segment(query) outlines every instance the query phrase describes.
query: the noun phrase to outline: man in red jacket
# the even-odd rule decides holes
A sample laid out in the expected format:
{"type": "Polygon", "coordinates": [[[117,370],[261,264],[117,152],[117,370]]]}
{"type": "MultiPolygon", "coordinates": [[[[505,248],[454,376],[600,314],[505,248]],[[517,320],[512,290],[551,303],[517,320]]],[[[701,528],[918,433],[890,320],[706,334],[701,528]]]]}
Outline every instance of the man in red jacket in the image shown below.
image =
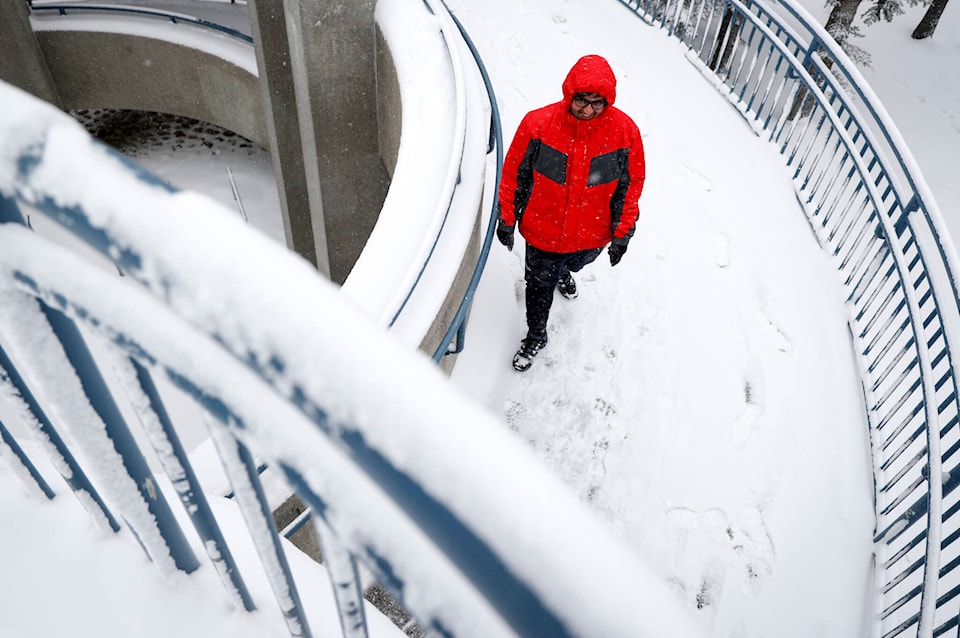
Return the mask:
{"type": "Polygon", "coordinates": [[[526,242],[525,268],[527,333],[512,363],[519,372],[527,369],[547,341],[547,322],[555,288],[570,300],[578,295],[572,274],[595,260],[607,244],[611,266],[618,265],[634,232],[645,175],[644,151],[638,127],[628,115],[613,106],[616,95],[616,78],[604,57],[590,54],[578,60],[563,81],[563,100],[529,112],[522,120],[505,157],[499,193],[500,217],[496,233],[500,242],[512,251],[516,224],[526,242]]]}

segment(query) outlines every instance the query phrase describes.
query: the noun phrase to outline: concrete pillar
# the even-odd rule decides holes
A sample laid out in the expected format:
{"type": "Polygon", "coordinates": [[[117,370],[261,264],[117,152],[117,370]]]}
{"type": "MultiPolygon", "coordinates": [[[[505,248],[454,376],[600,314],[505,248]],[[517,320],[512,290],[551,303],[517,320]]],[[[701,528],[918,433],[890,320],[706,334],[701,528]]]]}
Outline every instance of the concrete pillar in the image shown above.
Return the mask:
{"type": "Polygon", "coordinates": [[[369,237],[379,215],[389,184],[389,178],[380,156],[377,115],[376,33],[374,22],[375,0],[288,0],[288,5],[299,5],[304,49],[308,54],[308,78],[316,125],[321,187],[333,281],[341,282],[345,279],[369,237]]]}
{"type": "MultiPolygon", "coordinates": [[[[312,263],[325,275],[331,276],[320,191],[313,119],[309,101],[301,97],[306,88],[303,78],[294,79],[295,67],[302,70],[304,54],[296,31],[289,33],[284,0],[249,0],[248,7],[266,113],[267,129],[275,176],[278,185],[287,246],[312,263]]],[[[300,24],[291,24],[296,30],[300,24]]]]}
{"type": "Polygon", "coordinates": [[[41,99],[60,107],[60,100],[29,20],[30,8],[23,0],[0,1],[0,80],[22,89],[41,99]]]}
{"type": "Polygon", "coordinates": [[[316,256],[327,256],[330,278],[342,284],[374,228],[390,182],[380,157],[377,122],[374,9],[376,0],[250,0],[252,26],[264,85],[278,177],[286,201],[285,214],[289,221],[288,243],[295,247],[310,243],[299,234],[311,232],[316,256]],[[301,210],[292,208],[295,202],[309,208],[310,224],[303,220],[301,210]]]}

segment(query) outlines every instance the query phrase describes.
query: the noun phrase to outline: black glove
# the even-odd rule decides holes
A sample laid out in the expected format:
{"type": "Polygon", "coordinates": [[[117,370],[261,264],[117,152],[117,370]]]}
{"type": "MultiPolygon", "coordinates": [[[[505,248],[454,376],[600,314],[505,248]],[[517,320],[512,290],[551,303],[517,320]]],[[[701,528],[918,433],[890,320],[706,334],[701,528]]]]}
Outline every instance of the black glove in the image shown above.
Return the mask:
{"type": "Polygon", "coordinates": [[[627,249],[627,244],[620,244],[612,243],[608,248],[608,252],[610,259],[611,266],[616,266],[621,260],[627,249]]]}
{"type": "Polygon", "coordinates": [[[496,231],[498,239],[502,245],[503,245],[510,251],[512,251],[514,244],[514,236],[515,226],[507,226],[502,219],[498,221],[498,225],[496,231]]]}

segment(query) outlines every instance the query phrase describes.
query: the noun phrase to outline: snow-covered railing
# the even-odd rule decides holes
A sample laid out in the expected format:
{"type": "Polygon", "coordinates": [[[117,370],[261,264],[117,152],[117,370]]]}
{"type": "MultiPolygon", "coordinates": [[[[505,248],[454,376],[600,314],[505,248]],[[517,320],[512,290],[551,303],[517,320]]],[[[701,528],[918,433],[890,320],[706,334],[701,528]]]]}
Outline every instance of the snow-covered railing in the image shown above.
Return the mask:
{"type": "MultiPolygon", "coordinates": [[[[440,0],[426,0],[413,4],[399,0],[379,0],[375,17],[389,48],[398,75],[402,106],[402,135],[394,174],[377,223],[342,289],[364,311],[413,347],[421,346],[441,311],[466,255],[476,248],[476,229],[481,228],[491,238],[492,223],[478,218],[483,201],[487,152],[501,151],[490,124],[499,131],[496,117],[492,121],[489,87],[457,24],[440,0]]],[[[449,339],[438,348],[430,347],[440,357],[446,352],[449,339]]]]}
{"type": "Polygon", "coordinates": [[[491,81],[477,49],[469,36],[457,18],[450,14],[473,57],[481,74],[489,101],[491,124],[487,149],[488,155],[493,153],[494,170],[492,194],[490,198],[490,210],[477,262],[472,273],[463,298],[458,305],[452,320],[433,355],[434,361],[439,361],[444,355],[461,353],[464,347],[467,317],[482,276],[490,250],[499,213],[497,188],[500,183],[503,159],[503,138],[499,110],[491,81]]]}
{"type": "Polygon", "coordinates": [[[120,4],[97,4],[93,3],[73,4],[56,0],[45,2],[27,0],[31,10],[40,14],[54,13],[63,16],[80,14],[90,16],[98,14],[124,14],[140,17],[155,18],[171,22],[175,24],[180,23],[193,25],[220,32],[249,44],[253,43],[252,36],[223,25],[197,17],[175,12],[147,7],[124,6],[120,4]]]}
{"type": "Polygon", "coordinates": [[[871,632],[884,638],[902,635],[931,636],[957,630],[960,587],[960,490],[960,434],[956,376],[953,360],[960,328],[956,284],[957,256],[935,202],[899,132],[860,73],[820,25],[800,7],[789,3],[730,0],[619,0],[647,22],[662,28],[690,48],[690,57],[737,108],[756,132],[777,145],[792,171],[796,190],[820,245],[831,252],[849,295],[851,333],[860,365],[875,462],[878,600],[871,632]]]}
{"type": "MultiPolygon", "coordinates": [[[[80,501],[106,530],[125,524],[162,571],[214,569],[239,608],[277,609],[291,635],[331,635],[324,622],[339,618],[342,636],[367,636],[376,625],[362,594],[361,566],[405,606],[426,631],[449,636],[699,636],[674,592],[578,501],[504,425],[459,392],[429,357],[410,348],[356,309],[343,292],[282,246],[246,226],[230,209],[200,194],[174,191],[89,136],[72,118],[12,87],[0,84],[0,319],[0,399],[10,405],[80,501]],[[284,481],[311,509],[324,567],[331,580],[331,613],[318,618],[318,601],[299,596],[303,564],[289,559],[292,549],[275,528],[258,467],[265,462],[270,479],[284,481]],[[200,407],[232,494],[228,502],[193,466],[165,404],[160,381],[181,390],[200,407]],[[227,540],[237,531],[226,524],[239,509],[263,567],[247,565],[227,540]],[[42,237],[22,222],[46,216],[106,257],[102,265],[55,232],[42,237]],[[116,379],[147,437],[134,436],[107,378],[116,379]],[[250,594],[254,574],[266,575],[277,599],[274,606],[250,594]],[[172,501],[180,500],[193,525],[180,526],[172,501]],[[159,458],[157,469],[143,459],[159,458]],[[210,566],[196,558],[206,552],[210,566]]],[[[40,495],[51,496],[60,484],[45,479],[10,427],[1,427],[3,456],[40,495]]]]}

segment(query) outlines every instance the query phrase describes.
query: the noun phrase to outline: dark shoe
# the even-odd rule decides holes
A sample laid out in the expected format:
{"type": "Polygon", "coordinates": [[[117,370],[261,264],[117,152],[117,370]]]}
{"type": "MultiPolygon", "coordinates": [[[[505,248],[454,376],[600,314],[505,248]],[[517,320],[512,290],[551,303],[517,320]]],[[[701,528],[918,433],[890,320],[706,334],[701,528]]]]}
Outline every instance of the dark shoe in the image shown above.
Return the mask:
{"type": "Polygon", "coordinates": [[[576,283],[570,272],[565,272],[560,278],[557,285],[557,289],[564,298],[571,299],[575,299],[578,295],[576,283]]]}
{"type": "Polygon", "coordinates": [[[533,360],[539,352],[547,343],[547,336],[541,338],[527,337],[521,341],[521,346],[513,358],[513,366],[516,371],[526,371],[532,364],[533,360]]]}

